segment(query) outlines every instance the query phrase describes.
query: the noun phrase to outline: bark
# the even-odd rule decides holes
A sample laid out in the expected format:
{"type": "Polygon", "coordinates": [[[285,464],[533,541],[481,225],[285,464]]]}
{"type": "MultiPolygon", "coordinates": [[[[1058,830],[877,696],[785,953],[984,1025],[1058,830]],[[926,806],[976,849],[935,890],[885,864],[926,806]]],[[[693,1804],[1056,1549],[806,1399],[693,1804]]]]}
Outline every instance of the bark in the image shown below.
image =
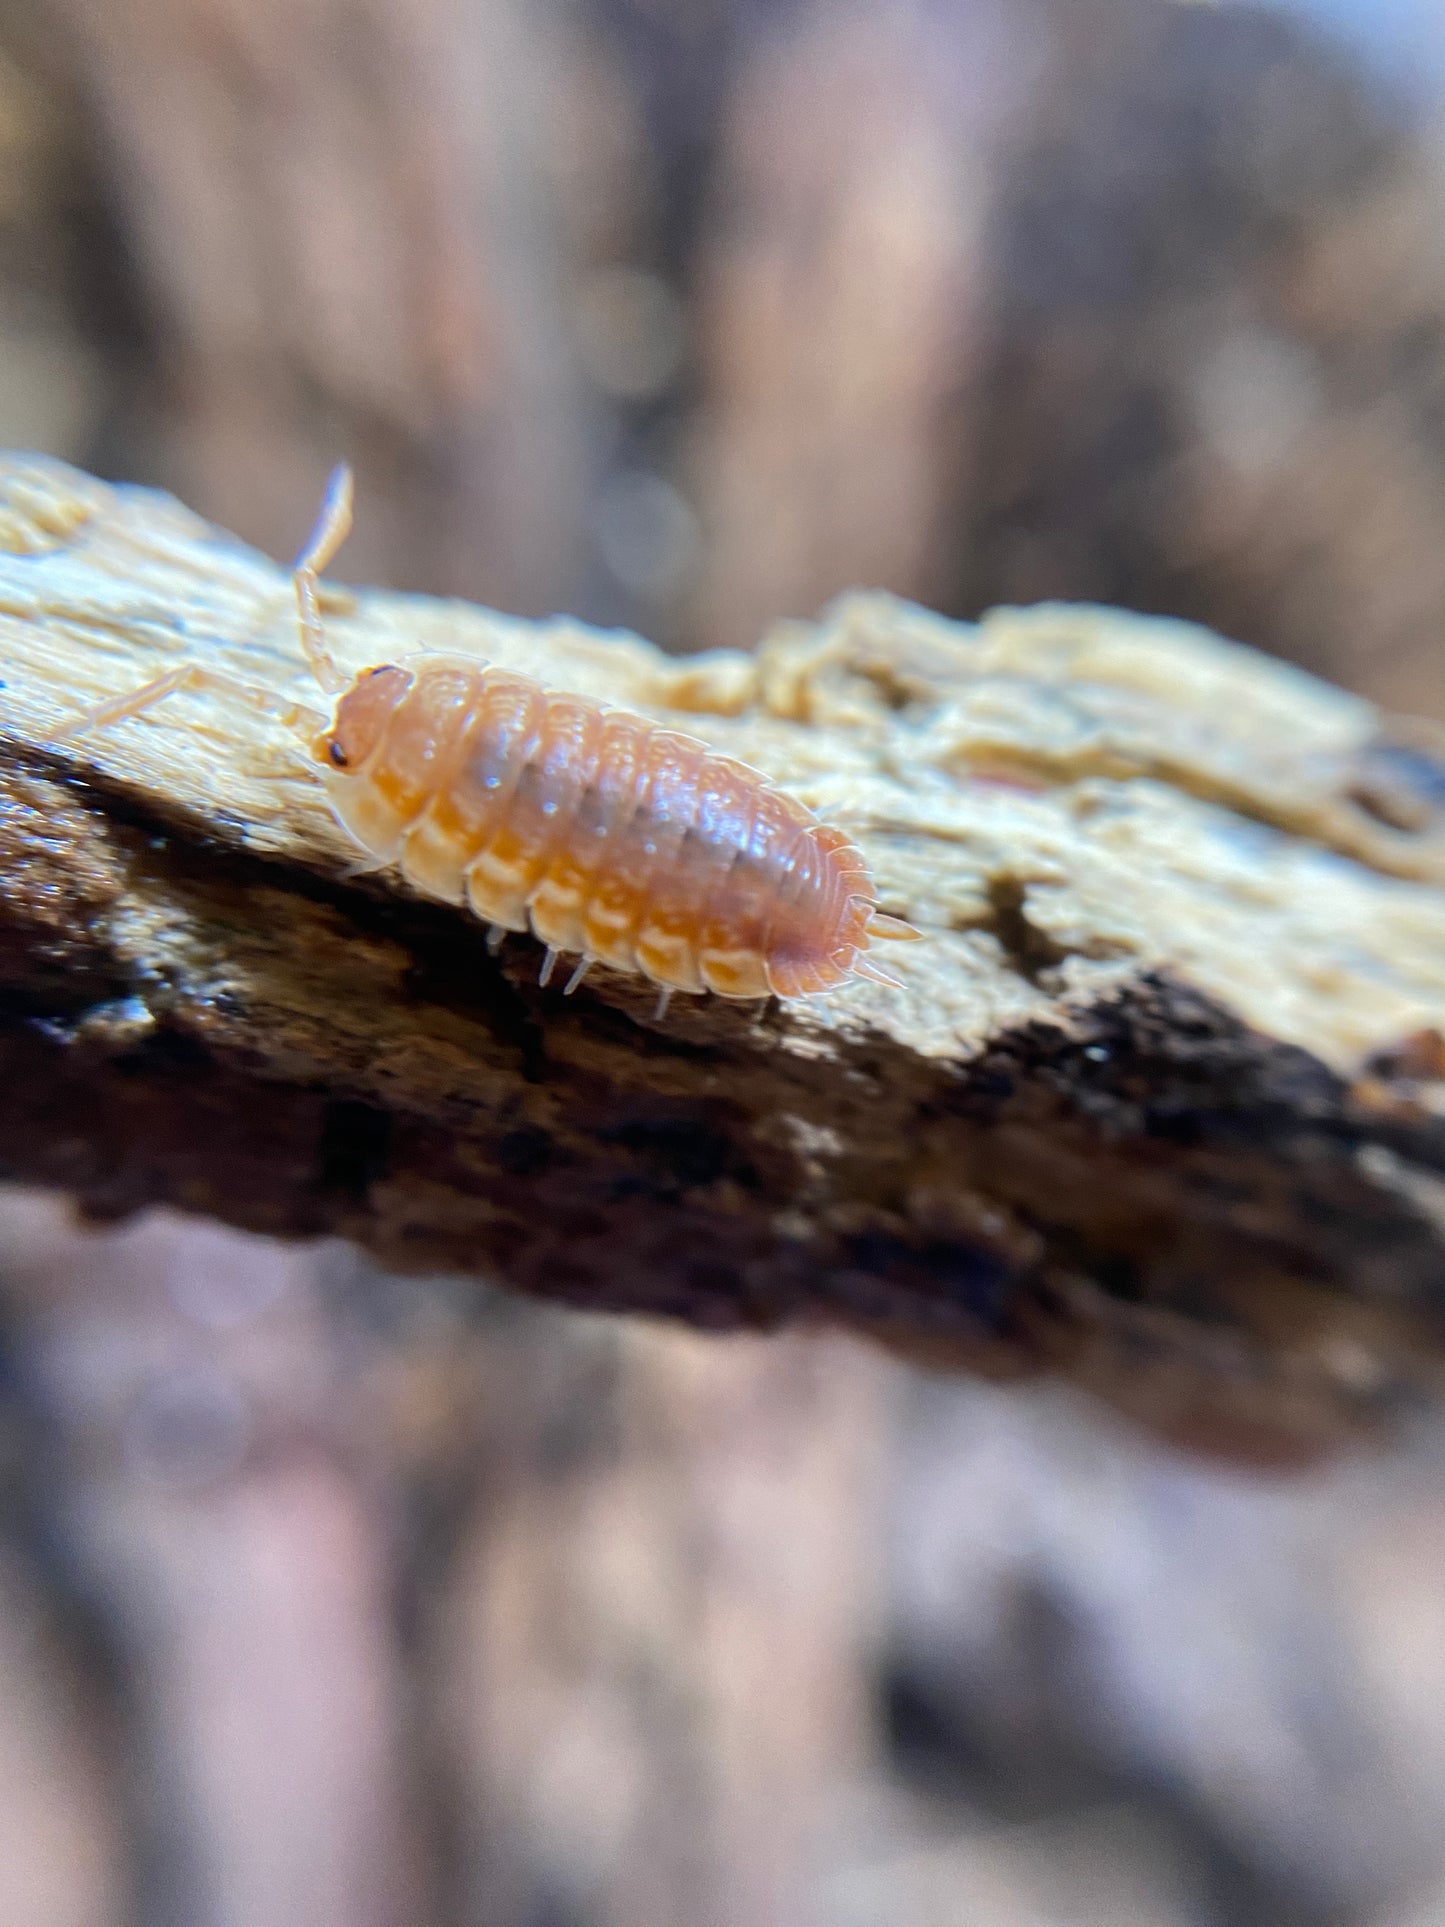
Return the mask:
{"type": "Polygon", "coordinates": [[[254,1230],[350,1238],[396,1269],[448,1267],[591,1308],[666,1313],[712,1329],[838,1320],[919,1353],[996,1373],[1065,1370],[1173,1435],[1237,1454],[1304,1454],[1390,1412],[1434,1377],[1444,1326],[1445,755],[1421,728],[1389,728],[1368,704],[1191,628],[1096,610],[1003,611],[965,629],[883,596],[859,596],[743,655],[670,661],[637,641],[415,598],[329,592],[329,637],[348,672],[418,647],[469,651],[668,719],[753,762],[857,834],[889,909],[913,916],[928,938],[895,958],[904,990],[861,985],[822,1001],[757,1008],[683,998],[658,1022],[650,988],[600,972],[571,1000],[537,986],[538,947],[517,937],[493,960],[469,917],[413,899],[392,873],[358,878],[299,735],[277,714],[223,692],[184,694],[99,736],[55,741],[63,715],[193,657],[285,700],[308,701],[284,574],[161,495],[107,487],[62,466],[14,457],[0,473],[0,604],[8,682],[0,848],[0,978],[4,999],[0,1160],[10,1176],[66,1189],[94,1216],[166,1202],[254,1230]]]}

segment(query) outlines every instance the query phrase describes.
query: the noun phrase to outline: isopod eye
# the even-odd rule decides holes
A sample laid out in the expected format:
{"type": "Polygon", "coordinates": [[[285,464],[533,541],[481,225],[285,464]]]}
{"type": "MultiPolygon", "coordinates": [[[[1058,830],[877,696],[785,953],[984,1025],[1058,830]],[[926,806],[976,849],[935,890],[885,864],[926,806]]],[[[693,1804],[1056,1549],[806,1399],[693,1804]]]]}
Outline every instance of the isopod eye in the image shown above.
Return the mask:
{"type": "Polygon", "coordinates": [[[331,730],[316,740],[317,756],[338,769],[359,769],[378,747],[390,716],[414,680],[410,672],[396,665],[382,665],[364,672],[339,700],[331,730]]]}

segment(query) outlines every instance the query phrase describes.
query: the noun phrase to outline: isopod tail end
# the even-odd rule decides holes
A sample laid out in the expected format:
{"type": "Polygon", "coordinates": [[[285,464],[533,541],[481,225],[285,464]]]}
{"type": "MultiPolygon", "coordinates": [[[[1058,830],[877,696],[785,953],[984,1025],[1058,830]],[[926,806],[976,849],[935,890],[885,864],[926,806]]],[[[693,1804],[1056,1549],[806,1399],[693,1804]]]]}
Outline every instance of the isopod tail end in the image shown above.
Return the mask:
{"type": "Polygon", "coordinates": [[[852,970],[854,977],[864,979],[888,987],[901,990],[906,987],[900,980],[879,968],[866,957],[861,957],[853,963],[852,970]]]}
{"type": "Polygon", "coordinates": [[[867,933],[870,940],[909,941],[922,940],[924,934],[906,921],[873,909],[867,924],[867,933]]]}

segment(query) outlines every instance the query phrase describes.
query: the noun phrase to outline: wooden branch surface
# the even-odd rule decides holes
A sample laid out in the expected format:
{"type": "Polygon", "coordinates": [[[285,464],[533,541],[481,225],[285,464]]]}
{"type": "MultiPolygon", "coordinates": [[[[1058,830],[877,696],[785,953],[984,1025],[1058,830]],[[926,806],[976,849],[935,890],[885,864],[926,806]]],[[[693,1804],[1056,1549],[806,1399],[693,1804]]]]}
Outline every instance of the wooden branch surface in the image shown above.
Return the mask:
{"type": "Polygon", "coordinates": [[[537,986],[538,946],[515,937],[494,961],[468,916],[416,900],[392,873],[358,879],[298,735],[276,714],[211,692],[184,694],[99,736],[55,743],[64,716],[194,658],[279,698],[310,702],[285,572],[164,497],[18,455],[0,464],[0,619],[6,726],[0,770],[0,1170],[71,1192],[91,1215],[121,1214],[157,1200],[275,1234],[339,1234],[400,1269],[453,1267],[579,1305],[677,1315],[716,1328],[830,1318],[986,1372],[1067,1371],[1171,1434],[1237,1454],[1307,1454],[1431,1386],[1445,1334],[1445,800],[1445,753],[1421,728],[1390,729],[1367,703],[1187,626],[1079,607],[1000,611],[969,629],[883,596],[859,594],[743,654],[670,660],[637,640],[414,597],[327,589],[328,638],[349,672],[421,647],[472,652],[678,724],[765,770],[858,837],[887,907],[915,919],[929,939],[893,954],[904,991],[860,985],[822,1000],[758,1008],[683,998],[657,1023],[647,987],[598,972],[572,1000],[537,986]]]}

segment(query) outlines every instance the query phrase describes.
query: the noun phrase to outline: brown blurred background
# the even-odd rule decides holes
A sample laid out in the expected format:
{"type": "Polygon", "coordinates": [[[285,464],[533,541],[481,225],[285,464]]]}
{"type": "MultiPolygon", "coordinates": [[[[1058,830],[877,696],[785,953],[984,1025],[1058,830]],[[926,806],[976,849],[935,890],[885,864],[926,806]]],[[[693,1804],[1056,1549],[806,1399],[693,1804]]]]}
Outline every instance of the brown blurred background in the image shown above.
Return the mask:
{"type": "MultiPolygon", "coordinates": [[[[635,627],[673,647],[740,646],[854,583],[887,586],[965,618],[998,600],[1097,599],[1197,618],[1400,707],[1445,716],[1445,31],[1437,0],[1300,0],[1292,7],[1111,0],[0,0],[0,438],[174,491],[276,555],[296,548],[338,455],[359,469],[359,524],[340,574],[635,627]]],[[[838,1339],[725,1340],[550,1314],[449,1280],[387,1280],[342,1250],[294,1252],[172,1220],[81,1233],[53,1203],[0,1193],[0,1922],[6,1927],[969,1927],[1088,1923],[1445,1924],[1445,1425],[1427,1413],[1390,1454],[1273,1485],[1168,1456],[1059,1394],[922,1379],[838,1339]]]]}

